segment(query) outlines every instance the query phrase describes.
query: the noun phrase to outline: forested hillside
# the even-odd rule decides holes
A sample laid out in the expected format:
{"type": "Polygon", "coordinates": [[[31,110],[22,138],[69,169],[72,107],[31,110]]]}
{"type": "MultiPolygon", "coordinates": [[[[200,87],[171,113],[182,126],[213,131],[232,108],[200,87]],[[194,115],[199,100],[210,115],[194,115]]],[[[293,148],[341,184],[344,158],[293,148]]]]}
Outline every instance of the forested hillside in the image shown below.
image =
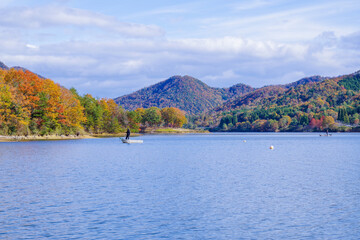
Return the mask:
{"type": "Polygon", "coordinates": [[[12,68],[8,70],[0,70],[0,134],[5,135],[24,135],[37,134],[41,135],[52,134],[79,134],[87,127],[92,128],[88,123],[92,116],[98,120],[95,131],[106,131],[110,128],[116,128],[116,126],[111,126],[100,123],[110,122],[113,117],[120,111],[114,101],[105,99],[97,100],[88,95],[83,98],[77,95],[76,91],[63,88],[49,79],[44,79],[29,71],[17,70],[12,68]],[[88,115],[89,107],[81,103],[88,98],[92,99],[98,111],[88,115]]]}
{"type": "Polygon", "coordinates": [[[212,88],[199,80],[189,76],[174,76],[166,80],[128,95],[123,96],[115,99],[115,102],[122,106],[127,110],[134,110],[137,108],[143,108],[156,107],[160,108],[169,107],[176,107],[190,114],[198,114],[209,110],[221,104],[235,96],[239,96],[255,90],[251,87],[243,84],[239,84],[229,88],[212,88]]]}
{"type": "Polygon", "coordinates": [[[24,136],[31,135],[78,135],[86,133],[115,133],[124,132],[126,127],[130,127],[135,132],[139,131],[140,127],[165,125],[180,127],[186,122],[185,113],[176,108],[170,108],[160,109],[156,108],[144,109],[138,109],[137,112],[126,112],[111,99],[104,98],[97,99],[88,94],[81,96],[73,89],[69,90],[55,83],[51,80],[42,78],[36,74],[26,70],[11,68],[12,69],[4,68],[0,70],[0,135],[20,135],[24,136]]]}
{"type": "Polygon", "coordinates": [[[319,79],[303,83],[281,86],[270,86],[261,88],[245,95],[231,100],[216,108],[206,115],[202,115],[192,119],[191,124],[198,126],[209,127],[214,131],[319,131],[326,130],[341,131],[356,130],[359,128],[360,110],[360,71],[356,73],[335,78],[319,79]]]}

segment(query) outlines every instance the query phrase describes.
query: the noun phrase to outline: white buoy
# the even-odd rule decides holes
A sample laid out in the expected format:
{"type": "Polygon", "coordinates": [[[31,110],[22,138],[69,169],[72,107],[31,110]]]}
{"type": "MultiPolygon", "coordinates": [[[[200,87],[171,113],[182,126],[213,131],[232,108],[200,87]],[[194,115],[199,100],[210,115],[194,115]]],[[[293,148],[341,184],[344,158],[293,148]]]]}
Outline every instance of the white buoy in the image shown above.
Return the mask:
{"type": "Polygon", "coordinates": [[[270,148],[272,151],[274,148],[274,146],[271,145],[270,148]]]}
{"type": "Polygon", "coordinates": [[[243,142],[246,142],[246,140],[243,140],[243,142]]]}

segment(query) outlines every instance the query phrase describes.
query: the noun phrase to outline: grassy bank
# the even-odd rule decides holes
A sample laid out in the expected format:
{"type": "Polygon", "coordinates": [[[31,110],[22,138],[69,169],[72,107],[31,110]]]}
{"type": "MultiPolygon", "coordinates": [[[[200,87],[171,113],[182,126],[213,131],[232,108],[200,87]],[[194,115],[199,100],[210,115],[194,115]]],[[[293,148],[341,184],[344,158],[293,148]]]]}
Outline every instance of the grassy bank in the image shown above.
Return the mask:
{"type": "Polygon", "coordinates": [[[44,136],[32,135],[30,136],[0,136],[0,142],[7,142],[26,141],[36,141],[55,140],[63,140],[82,139],[95,138],[94,136],[90,135],[78,135],[80,136],[72,135],[67,136],[63,135],[59,136],[60,135],[48,135],[44,136]]]}
{"type": "MultiPolygon", "coordinates": [[[[0,142],[8,142],[29,141],[33,141],[62,140],[86,139],[97,138],[121,137],[125,137],[125,136],[124,132],[120,134],[96,134],[78,135],[80,136],[74,135],[67,135],[69,136],[61,135],[62,136],[56,135],[52,135],[40,136],[36,135],[26,136],[0,136],[0,142]]],[[[130,135],[133,137],[139,136],[141,134],[134,133],[130,135]]]]}

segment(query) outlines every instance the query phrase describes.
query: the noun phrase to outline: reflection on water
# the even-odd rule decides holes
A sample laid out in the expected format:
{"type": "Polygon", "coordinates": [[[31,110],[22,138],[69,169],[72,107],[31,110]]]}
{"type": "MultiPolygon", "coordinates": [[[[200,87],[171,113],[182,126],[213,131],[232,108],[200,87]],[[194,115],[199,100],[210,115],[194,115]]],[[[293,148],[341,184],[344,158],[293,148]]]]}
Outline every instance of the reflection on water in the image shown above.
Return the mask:
{"type": "Polygon", "coordinates": [[[332,137],[320,137],[316,134],[214,134],[204,135],[143,136],[144,144],[122,144],[118,138],[38,142],[0,143],[0,238],[9,239],[65,239],[69,238],[102,239],[209,239],[269,238],[280,239],[357,239],[360,235],[360,134],[336,134],[332,137]],[[274,145],[275,150],[269,150],[269,145],[274,145]]]}

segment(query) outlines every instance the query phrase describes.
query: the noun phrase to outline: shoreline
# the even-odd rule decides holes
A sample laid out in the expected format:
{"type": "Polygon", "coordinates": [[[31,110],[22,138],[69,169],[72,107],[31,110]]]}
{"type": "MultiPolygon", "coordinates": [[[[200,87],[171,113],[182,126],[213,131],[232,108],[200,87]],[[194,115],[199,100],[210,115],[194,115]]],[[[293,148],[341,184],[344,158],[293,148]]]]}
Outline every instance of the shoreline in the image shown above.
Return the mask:
{"type": "MultiPolygon", "coordinates": [[[[0,135],[0,142],[20,142],[33,141],[37,141],[68,140],[89,139],[103,138],[112,137],[123,137],[126,135],[122,133],[120,134],[88,134],[76,136],[77,135],[67,135],[69,136],[61,135],[52,135],[40,136],[36,135],[24,136],[6,136],[0,135]]],[[[138,134],[134,134],[133,136],[138,136],[138,134]]]]}
{"type": "MultiPolygon", "coordinates": [[[[40,141],[48,141],[69,140],[92,139],[107,138],[124,137],[127,135],[123,133],[119,134],[90,134],[75,136],[77,135],[71,135],[67,136],[63,135],[59,136],[57,135],[39,136],[35,135],[27,136],[6,136],[0,135],[0,143],[5,142],[17,142],[40,141]]],[[[144,133],[132,133],[130,137],[137,137],[145,135],[171,135],[194,134],[213,134],[217,135],[226,134],[241,135],[262,134],[266,135],[273,134],[311,134],[316,135],[324,133],[322,132],[219,132],[197,131],[178,131],[174,130],[172,131],[147,131],[144,133]]],[[[333,132],[330,134],[343,133],[349,133],[347,134],[355,133],[355,134],[360,132],[333,132]]]]}
{"type": "Polygon", "coordinates": [[[4,136],[0,135],[0,142],[15,142],[34,141],[40,141],[63,140],[69,140],[80,139],[84,139],[97,138],[90,135],[79,135],[81,136],[71,135],[67,136],[63,135],[59,136],[57,135],[37,136],[38,135],[23,136],[4,136]]]}
{"type": "MultiPolygon", "coordinates": [[[[68,140],[91,139],[101,138],[124,137],[127,135],[124,133],[112,134],[106,133],[101,134],[88,134],[76,136],[77,135],[67,135],[69,136],[61,135],[52,135],[40,136],[36,135],[22,136],[8,136],[0,135],[0,142],[15,142],[38,141],[45,141],[68,140]]],[[[142,135],[161,134],[167,135],[170,134],[178,134],[201,133],[211,133],[207,131],[192,130],[188,129],[174,128],[175,129],[169,128],[158,128],[156,129],[149,129],[143,133],[131,133],[131,137],[137,137],[142,135]]]]}

